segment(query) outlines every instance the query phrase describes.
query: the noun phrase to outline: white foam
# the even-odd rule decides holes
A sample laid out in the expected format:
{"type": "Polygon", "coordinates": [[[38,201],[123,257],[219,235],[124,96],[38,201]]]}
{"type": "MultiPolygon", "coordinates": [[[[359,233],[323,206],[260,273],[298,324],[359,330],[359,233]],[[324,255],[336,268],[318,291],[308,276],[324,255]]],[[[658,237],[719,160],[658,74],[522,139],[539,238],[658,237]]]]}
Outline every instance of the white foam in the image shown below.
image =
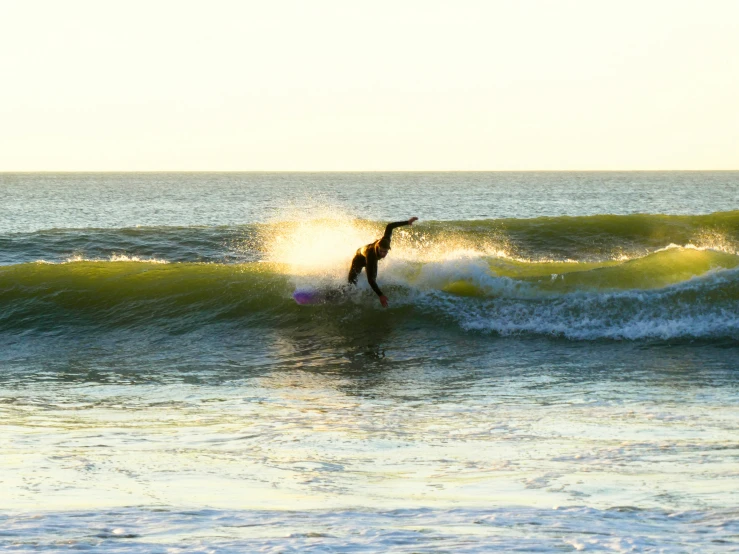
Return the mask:
{"type": "MultiPolygon", "coordinates": [[[[152,264],[166,264],[170,263],[169,261],[157,258],[150,258],[135,256],[131,256],[124,254],[113,254],[106,258],[89,258],[79,255],[70,256],[60,263],[95,262],[134,262],[152,264]]],[[[45,263],[55,263],[53,262],[42,262],[45,263]]]]}
{"type": "MultiPolygon", "coordinates": [[[[739,313],[731,304],[701,303],[696,296],[718,290],[737,281],[739,277],[739,269],[714,271],[688,281],[660,289],[647,291],[635,290],[608,292],[578,292],[562,294],[541,291],[532,286],[509,279],[485,275],[483,271],[476,274],[476,285],[496,298],[462,298],[435,291],[430,291],[414,300],[430,309],[441,310],[466,330],[493,332],[503,335],[522,334],[539,334],[557,336],[578,340],[591,340],[603,338],[620,340],[729,337],[739,336],[739,313]],[[691,300],[687,304],[680,299],[687,295],[691,300]]],[[[434,275],[449,277],[449,270],[434,275]]]]}

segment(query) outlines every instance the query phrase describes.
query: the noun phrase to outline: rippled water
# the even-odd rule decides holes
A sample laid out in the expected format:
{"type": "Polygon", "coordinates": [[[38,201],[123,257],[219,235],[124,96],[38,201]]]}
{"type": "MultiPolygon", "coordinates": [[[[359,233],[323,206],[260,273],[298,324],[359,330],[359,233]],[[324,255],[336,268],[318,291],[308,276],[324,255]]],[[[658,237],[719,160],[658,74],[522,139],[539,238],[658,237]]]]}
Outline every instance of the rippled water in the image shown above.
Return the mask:
{"type": "Polygon", "coordinates": [[[737,324],[736,250],[739,173],[591,174],[1,175],[0,236],[0,468],[0,545],[8,551],[190,552],[484,552],[492,551],[731,552],[739,548],[737,324]],[[289,297],[294,287],[343,274],[341,252],[321,267],[293,267],[274,256],[305,250],[304,235],[315,233],[333,248],[374,234],[384,220],[421,216],[420,224],[399,237],[378,278],[388,289],[392,308],[383,311],[364,283],[345,303],[299,307],[289,297]],[[655,214],[711,214],[703,219],[663,219],[655,214]],[[270,236],[292,241],[298,250],[277,248],[270,236]],[[653,214],[644,219],[622,219],[629,213],[653,214]],[[326,223],[326,206],[340,219],[326,223]]]}
{"type": "Polygon", "coordinates": [[[4,198],[0,206],[0,232],[16,232],[55,228],[231,225],[282,219],[286,213],[328,208],[372,220],[396,220],[415,213],[424,220],[507,218],[573,215],[651,213],[695,214],[738,209],[739,205],[738,172],[609,172],[391,173],[234,173],[10,174],[0,174],[0,184],[4,198]]]}

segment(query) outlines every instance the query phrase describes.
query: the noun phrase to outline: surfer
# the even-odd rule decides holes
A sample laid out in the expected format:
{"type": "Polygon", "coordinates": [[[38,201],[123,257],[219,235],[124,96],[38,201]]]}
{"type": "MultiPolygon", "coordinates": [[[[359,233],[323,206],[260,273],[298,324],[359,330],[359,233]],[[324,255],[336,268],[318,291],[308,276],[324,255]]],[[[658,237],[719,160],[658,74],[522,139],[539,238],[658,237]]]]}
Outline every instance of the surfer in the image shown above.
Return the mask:
{"type": "Polygon", "coordinates": [[[390,223],[386,227],[383,237],[358,249],[352,261],[348,277],[348,282],[353,285],[357,284],[358,275],[361,273],[362,268],[366,268],[367,279],[370,286],[378,296],[382,306],[386,308],[388,304],[388,300],[376,283],[376,279],[379,260],[385,258],[391,248],[390,243],[393,229],[400,226],[411,225],[419,219],[417,217],[413,217],[408,220],[390,223]]]}

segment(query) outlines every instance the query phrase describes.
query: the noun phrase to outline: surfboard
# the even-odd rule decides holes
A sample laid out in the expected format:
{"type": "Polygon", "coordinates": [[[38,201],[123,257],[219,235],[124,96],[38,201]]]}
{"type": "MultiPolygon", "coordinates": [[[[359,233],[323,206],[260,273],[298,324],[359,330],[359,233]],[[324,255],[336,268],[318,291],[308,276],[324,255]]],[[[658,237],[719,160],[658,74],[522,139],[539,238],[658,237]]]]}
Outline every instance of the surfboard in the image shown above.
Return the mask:
{"type": "Polygon", "coordinates": [[[292,295],[297,304],[302,305],[317,304],[323,302],[322,296],[319,291],[311,290],[302,290],[298,289],[292,295]]]}
{"type": "Polygon", "coordinates": [[[311,289],[296,289],[292,296],[296,303],[302,305],[322,304],[328,302],[334,302],[340,300],[344,295],[346,291],[341,288],[339,289],[325,289],[321,290],[311,289]]]}

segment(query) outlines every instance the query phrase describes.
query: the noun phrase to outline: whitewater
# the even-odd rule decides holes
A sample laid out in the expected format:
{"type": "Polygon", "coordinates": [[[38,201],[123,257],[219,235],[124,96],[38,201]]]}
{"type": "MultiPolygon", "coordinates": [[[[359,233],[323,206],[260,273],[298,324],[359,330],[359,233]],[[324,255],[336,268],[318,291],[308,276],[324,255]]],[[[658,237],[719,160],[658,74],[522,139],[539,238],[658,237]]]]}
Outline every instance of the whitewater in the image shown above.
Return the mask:
{"type": "Polygon", "coordinates": [[[0,476],[0,545],[10,551],[83,549],[102,552],[481,552],[485,551],[730,552],[739,546],[737,355],[739,344],[739,172],[587,173],[109,174],[1,174],[0,181],[0,434],[5,447],[0,476]],[[299,307],[291,297],[295,290],[333,291],[344,285],[353,251],[380,236],[386,223],[413,216],[421,220],[394,233],[392,252],[380,265],[378,280],[391,303],[384,311],[362,275],[359,286],[325,303],[299,307]]]}

